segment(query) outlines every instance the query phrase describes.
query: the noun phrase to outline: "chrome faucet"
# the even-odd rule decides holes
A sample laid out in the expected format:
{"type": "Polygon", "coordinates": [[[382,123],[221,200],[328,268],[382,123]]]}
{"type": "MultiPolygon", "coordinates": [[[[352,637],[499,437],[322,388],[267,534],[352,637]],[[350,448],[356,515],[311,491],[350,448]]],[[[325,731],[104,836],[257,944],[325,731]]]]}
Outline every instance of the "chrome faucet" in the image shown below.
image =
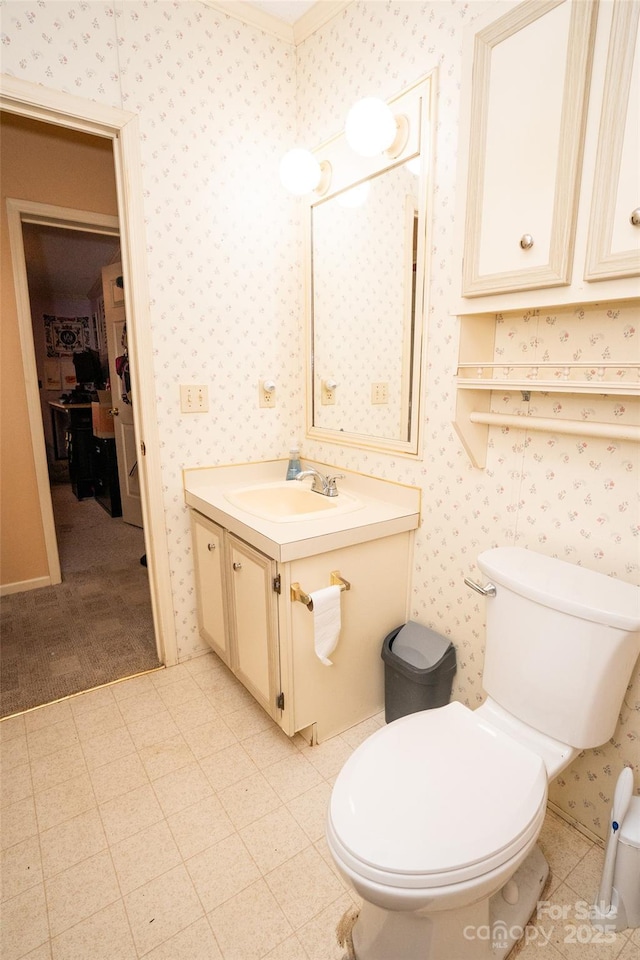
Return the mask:
{"type": "Polygon", "coordinates": [[[300,472],[296,475],[295,480],[300,481],[309,476],[313,477],[313,481],[311,487],[312,491],[328,497],[337,497],[339,492],[336,485],[336,480],[344,478],[344,475],[326,476],[311,466],[310,468],[300,472]]]}

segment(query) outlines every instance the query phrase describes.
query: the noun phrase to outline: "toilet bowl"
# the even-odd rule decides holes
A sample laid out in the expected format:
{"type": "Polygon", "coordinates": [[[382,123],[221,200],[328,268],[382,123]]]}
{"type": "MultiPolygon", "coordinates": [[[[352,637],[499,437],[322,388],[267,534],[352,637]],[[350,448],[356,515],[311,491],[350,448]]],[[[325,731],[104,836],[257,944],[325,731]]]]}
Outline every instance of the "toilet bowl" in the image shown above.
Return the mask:
{"type": "Polygon", "coordinates": [[[622,697],[640,649],[640,590],[590,571],[518,548],[499,548],[483,553],[477,562],[496,587],[487,618],[487,645],[483,683],[489,696],[475,712],[457,702],[403,717],[378,730],[353,752],[336,779],[329,806],[326,835],[329,850],[341,874],[364,901],[352,933],[356,960],[487,960],[506,957],[534,911],[548,875],[548,866],[536,844],[545,816],[548,784],[583,748],[604,743],[613,733],[622,697]]]}
{"type": "MultiPolygon", "coordinates": [[[[489,899],[508,882],[535,846],[546,812],[547,772],[541,757],[458,702],[447,706],[402,717],[377,732],[355,751],[340,772],[332,794],[327,825],[327,843],[338,869],[363,899],[364,906],[354,933],[354,947],[368,960],[411,960],[425,957],[425,944],[443,940],[450,952],[456,941],[468,957],[488,956],[486,936],[473,942],[473,930],[488,925],[489,899]],[[411,922],[406,929],[406,918],[395,914],[412,912],[411,922]]],[[[536,899],[547,875],[544,869],[535,890],[536,899]]]]}

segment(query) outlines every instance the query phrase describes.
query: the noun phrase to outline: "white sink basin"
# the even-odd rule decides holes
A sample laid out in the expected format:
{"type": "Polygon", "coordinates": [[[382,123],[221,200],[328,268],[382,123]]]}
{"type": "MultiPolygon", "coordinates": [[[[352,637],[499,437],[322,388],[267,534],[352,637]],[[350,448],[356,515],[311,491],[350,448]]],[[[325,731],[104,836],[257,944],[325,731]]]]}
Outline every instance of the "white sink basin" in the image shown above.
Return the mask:
{"type": "Polygon", "coordinates": [[[275,522],[287,522],[317,519],[325,516],[346,513],[359,508],[360,502],[354,498],[341,492],[335,497],[328,497],[314,492],[308,487],[296,481],[278,481],[269,483],[253,485],[226,492],[225,497],[230,503],[253,515],[275,522]]]}

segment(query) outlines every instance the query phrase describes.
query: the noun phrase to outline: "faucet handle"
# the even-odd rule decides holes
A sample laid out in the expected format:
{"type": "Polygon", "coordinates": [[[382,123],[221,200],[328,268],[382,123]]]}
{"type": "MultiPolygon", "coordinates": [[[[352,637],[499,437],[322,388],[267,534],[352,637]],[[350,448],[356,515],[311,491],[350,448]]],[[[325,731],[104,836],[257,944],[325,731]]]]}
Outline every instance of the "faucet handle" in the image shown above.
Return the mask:
{"type": "Polygon", "coordinates": [[[344,479],[345,475],[341,474],[331,476],[327,476],[326,479],[327,491],[329,495],[335,495],[338,493],[336,483],[337,479],[344,479]]]}

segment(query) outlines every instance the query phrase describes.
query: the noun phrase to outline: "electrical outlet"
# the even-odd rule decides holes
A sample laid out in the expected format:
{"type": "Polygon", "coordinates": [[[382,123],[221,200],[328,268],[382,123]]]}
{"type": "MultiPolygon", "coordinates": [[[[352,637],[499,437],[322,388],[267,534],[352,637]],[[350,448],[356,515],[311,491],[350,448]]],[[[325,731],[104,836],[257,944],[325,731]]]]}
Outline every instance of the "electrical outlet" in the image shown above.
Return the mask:
{"type": "Polygon", "coordinates": [[[192,384],[188,385],[183,385],[180,385],[180,407],[182,413],[201,413],[208,412],[209,408],[208,389],[207,385],[197,385],[192,384]]]}
{"type": "Polygon", "coordinates": [[[371,384],[371,404],[388,404],[389,400],[388,386],[388,382],[375,382],[371,384]]]}
{"type": "Polygon", "coordinates": [[[271,380],[268,379],[259,381],[259,406],[263,408],[272,408],[276,406],[276,398],[275,383],[271,380]]]}
{"type": "Polygon", "coordinates": [[[336,401],[336,396],[335,389],[337,385],[334,380],[323,380],[321,387],[321,405],[335,405],[336,401]]]}

